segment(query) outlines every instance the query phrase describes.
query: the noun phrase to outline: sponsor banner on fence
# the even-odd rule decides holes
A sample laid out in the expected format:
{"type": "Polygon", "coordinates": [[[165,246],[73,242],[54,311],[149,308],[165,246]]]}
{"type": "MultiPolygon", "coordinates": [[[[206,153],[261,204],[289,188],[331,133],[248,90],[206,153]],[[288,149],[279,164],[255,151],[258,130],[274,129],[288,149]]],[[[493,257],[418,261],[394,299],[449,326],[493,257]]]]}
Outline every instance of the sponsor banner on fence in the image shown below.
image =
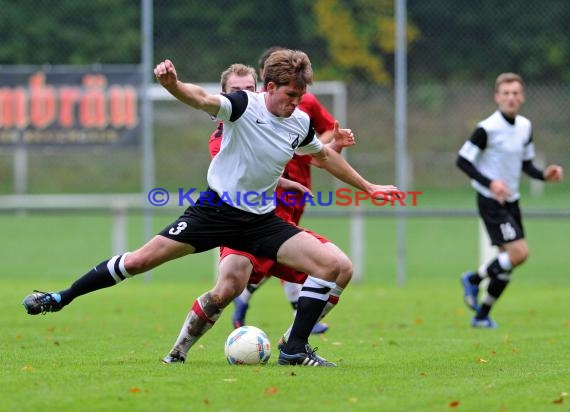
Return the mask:
{"type": "Polygon", "coordinates": [[[23,144],[31,146],[56,145],[80,145],[129,144],[137,141],[140,134],[140,104],[139,91],[141,83],[141,75],[140,66],[99,66],[95,69],[91,67],[61,66],[45,67],[14,66],[9,68],[0,68],[0,145],[14,145],[23,144]]]}

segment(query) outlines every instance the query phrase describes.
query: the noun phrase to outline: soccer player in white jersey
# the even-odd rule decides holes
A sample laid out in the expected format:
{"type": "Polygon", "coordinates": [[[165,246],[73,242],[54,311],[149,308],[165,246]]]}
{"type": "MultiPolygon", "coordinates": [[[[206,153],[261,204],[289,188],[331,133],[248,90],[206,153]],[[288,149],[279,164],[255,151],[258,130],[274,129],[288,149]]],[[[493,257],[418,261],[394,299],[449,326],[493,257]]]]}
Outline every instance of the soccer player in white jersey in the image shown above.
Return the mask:
{"type": "MultiPolygon", "coordinates": [[[[295,298],[295,306],[307,275],[284,266],[272,259],[236,250],[223,246],[220,250],[220,259],[218,267],[218,282],[210,292],[218,297],[221,308],[236,300],[231,290],[224,287],[224,279],[230,277],[249,278],[247,287],[240,297],[252,286],[256,286],[269,277],[274,276],[300,287],[295,298]]],[[[172,347],[162,361],[167,364],[176,363],[184,363],[189,351],[206,331],[202,326],[192,322],[194,315],[191,308],[172,347]]],[[[320,317],[321,319],[335,307],[352,276],[352,262],[339,248],[327,239],[319,235],[308,231],[333,251],[339,263],[339,273],[336,280],[336,287],[330,291],[329,299],[320,317]]],[[[256,91],[256,73],[254,68],[240,64],[233,64],[221,74],[222,92],[227,93],[243,90],[256,91]]],[[[350,129],[334,129],[328,136],[334,140],[328,143],[334,150],[339,151],[344,147],[355,144],[353,133],[350,129]]],[[[288,163],[285,169],[284,175],[280,180],[277,193],[281,195],[285,192],[302,192],[310,193],[310,189],[297,181],[286,178],[284,176],[292,177],[287,171],[290,167],[293,160],[288,163]]],[[[278,200],[274,213],[281,218],[293,224],[298,225],[293,216],[296,209],[278,200]]],[[[216,156],[220,149],[223,133],[223,123],[221,121],[209,140],[209,149],[212,157],[216,156]]],[[[283,347],[289,336],[290,326],[283,335],[278,344],[278,348],[283,347]]],[[[311,331],[314,333],[317,322],[311,331]]],[[[319,135],[320,141],[325,140],[319,135]]],[[[324,363],[327,359],[322,358],[324,363]]]]}
{"type": "Polygon", "coordinates": [[[550,165],[541,171],[532,163],[535,153],[532,126],[530,120],[518,114],[525,100],[523,79],[515,73],[503,73],[498,76],[495,83],[495,101],[498,107],[492,115],[478,124],[470,139],[464,143],[459,152],[457,166],[471,178],[471,184],[477,193],[477,202],[479,213],[485,225],[492,243],[499,248],[499,255],[489,263],[483,265],[476,271],[464,273],[461,278],[465,304],[475,312],[470,325],[479,328],[496,328],[497,324],[489,317],[490,311],[509,283],[513,269],[524,263],[528,257],[529,251],[525,238],[521,214],[519,207],[519,186],[521,170],[534,179],[557,182],[563,180],[563,168],[557,165],[550,165]],[[489,279],[486,292],[480,303],[478,300],[480,283],[485,277],[489,279]]]}
{"type": "MultiPolygon", "coordinates": [[[[316,137],[308,116],[296,107],[307,87],[312,81],[312,69],[308,56],[301,51],[284,50],[272,54],[266,64],[266,92],[259,94],[243,91],[221,95],[208,93],[199,86],[179,81],[174,64],[168,59],[155,66],[154,73],[161,85],[180,101],[224,121],[224,137],[219,154],[212,161],[207,173],[208,190],[176,220],[140,248],[105,260],[80,277],[67,289],[57,292],[34,292],[24,299],[23,306],[30,315],[58,311],[81,295],[115,285],[128,278],[152,269],[168,261],[223,245],[276,259],[280,263],[309,274],[301,292],[297,314],[287,343],[279,357],[288,365],[332,366],[315,354],[308,342],[310,332],[326,304],[339,272],[339,262],[333,253],[315,237],[277,217],[273,212],[275,205],[271,198],[285,165],[295,153],[312,154],[325,169],[341,180],[375,197],[391,199],[396,186],[372,184],[362,177],[337,153],[320,142],[316,137]],[[239,196],[248,193],[247,203],[239,196]]],[[[209,329],[219,317],[225,303],[208,290],[193,302],[191,323],[203,332],[209,329]]],[[[243,291],[248,278],[230,277],[218,280],[216,287],[226,288],[236,297],[243,291]]]]}

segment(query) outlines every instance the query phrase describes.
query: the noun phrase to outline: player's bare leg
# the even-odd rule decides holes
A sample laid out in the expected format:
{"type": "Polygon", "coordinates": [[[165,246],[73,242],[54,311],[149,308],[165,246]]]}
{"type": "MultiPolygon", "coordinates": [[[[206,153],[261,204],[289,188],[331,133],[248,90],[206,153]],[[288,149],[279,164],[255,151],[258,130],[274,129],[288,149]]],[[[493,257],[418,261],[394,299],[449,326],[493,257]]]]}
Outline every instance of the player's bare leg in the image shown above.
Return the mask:
{"type": "Polygon", "coordinates": [[[232,315],[232,325],[235,329],[245,325],[245,320],[247,311],[249,308],[249,302],[254,293],[269,279],[269,275],[261,279],[257,284],[248,284],[241,294],[233,300],[234,306],[234,312],[232,315]]]}
{"type": "Polygon", "coordinates": [[[190,349],[215,323],[219,318],[224,308],[230,304],[245,288],[253,267],[248,258],[240,255],[228,255],[219,263],[217,282],[213,289],[205,293],[196,299],[183,324],[178,337],[168,355],[162,359],[162,363],[171,363],[184,362],[190,349]]]}

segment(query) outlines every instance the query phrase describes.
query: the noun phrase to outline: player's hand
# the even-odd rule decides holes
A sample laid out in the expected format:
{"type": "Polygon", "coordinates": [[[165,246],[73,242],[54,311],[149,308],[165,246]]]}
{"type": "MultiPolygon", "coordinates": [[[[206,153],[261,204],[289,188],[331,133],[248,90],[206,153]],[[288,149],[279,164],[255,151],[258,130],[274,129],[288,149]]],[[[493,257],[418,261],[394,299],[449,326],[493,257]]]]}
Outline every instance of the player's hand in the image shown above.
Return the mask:
{"type": "Polygon", "coordinates": [[[342,148],[351,146],[356,144],[355,138],[353,133],[351,129],[341,128],[340,127],[339,123],[336,119],[334,123],[333,136],[333,141],[331,142],[331,146],[335,151],[339,152],[342,148]]]}
{"type": "Polygon", "coordinates": [[[549,165],[544,171],[543,175],[545,180],[547,181],[558,182],[563,180],[563,169],[561,166],[557,165],[549,165]]]}
{"type": "Polygon", "coordinates": [[[504,204],[507,198],[511,196],[512,192],[504,181],[498,180],[493,180],[490,185],[490,189],[493,194],[495,198],[500,204],[504,204]]]}
{"type": "Polygon", "coordinates": [[[279,180],[278,185],[280,188],[287,192],[294,192],[307,193],[312,197],[314,197],[314,195],[309,188],[295,181],[281,177],[279,180]]]}
{"type": "Polygon", "coordinates": [[[173,63],[167,59],[162,62],[156,65],[154,69],[154,74],[157,79],[162,86],[168,89],[176,85],[178,80],[176,70],[173,63]]]}
{"type": "Polygon", "coordinates": [[[377,200],[384,200],[392,202],[394,200],[402,197],[402,193],[396,186],[392,185],[377,185],[373,184],[367,191],[369,195],[373,198],[377,200]]]}

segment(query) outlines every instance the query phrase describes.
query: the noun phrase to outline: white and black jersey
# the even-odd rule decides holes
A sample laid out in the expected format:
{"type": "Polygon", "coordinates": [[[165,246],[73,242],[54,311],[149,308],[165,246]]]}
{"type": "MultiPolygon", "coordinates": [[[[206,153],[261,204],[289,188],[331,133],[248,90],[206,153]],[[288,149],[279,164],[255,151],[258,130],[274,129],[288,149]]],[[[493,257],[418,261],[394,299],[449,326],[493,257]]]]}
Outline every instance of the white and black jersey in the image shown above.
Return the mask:
{"type": "Polygon", "coordinates": [[[277,117],[268,111],[265,102],[265,93],[254,93],[247,91],[240,91],[220,96],[221,106],[216,118],[224,122],[224,135],[219,153],[213,159],[208,170],[207,178],[209,187],[222,196],[231,199],[232,206],[256,214],[263,214],[274,210],[276,202],[267,201],[273,194],[283,170],[295,153],[302,154],[318,153],[323,149],[323,145],[316,137],[308,115],[297,108],[289,118],[277,117]],[[248,192],[247,202],[243,202],[242,198],[248,192]]]}
{"type": "MultiPolygon", "coordinates": [[[[518,115],[513,119],[506,118],[500,111],[496,111],[488,118],[478,123],[477,128],[469,140],[465,142],[459,152],[459,159],[463,158],[473,165],[476,170],[468,174],[472,177],[471,183],[475,190],[485,197],[494,198],[489,186],[492,180],[502,180],[507,184],[512,193],[511,197],[505,200],[512,202],[518,200],[520,196],[519,189],[521,171],[523,170],[523,163],[533,168],[532,162],[535,152],[532,136],[532,126],[530,121],[525,117],[518,115]]],[[[540,178],[537,173],[529,175],[540,178]]]]}

